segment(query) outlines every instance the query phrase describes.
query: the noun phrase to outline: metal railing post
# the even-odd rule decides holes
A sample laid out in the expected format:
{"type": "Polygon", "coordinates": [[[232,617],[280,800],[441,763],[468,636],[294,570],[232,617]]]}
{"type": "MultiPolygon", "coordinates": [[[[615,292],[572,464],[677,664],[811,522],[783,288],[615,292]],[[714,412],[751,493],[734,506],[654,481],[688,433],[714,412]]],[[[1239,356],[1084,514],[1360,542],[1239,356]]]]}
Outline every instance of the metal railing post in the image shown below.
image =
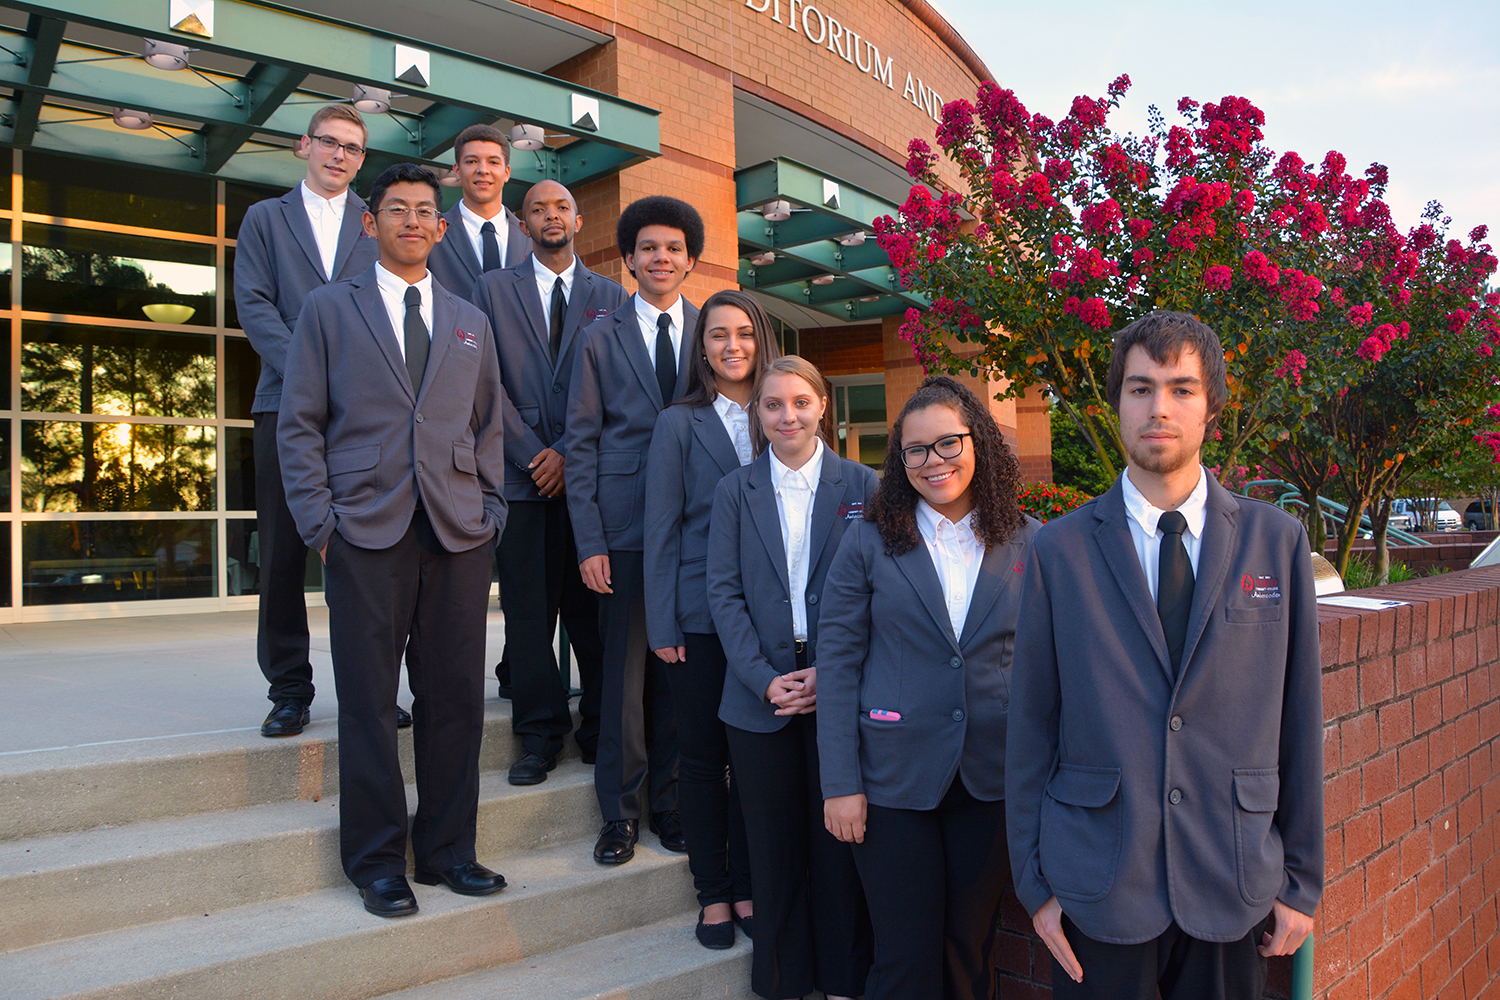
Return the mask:
{"type": "Polygon", "coordinates": [[[1290,1000],[1311,1000],[1313,993],[1314,963],[1314,936],[1310,934],[1292,957],[1290,1000]]]}

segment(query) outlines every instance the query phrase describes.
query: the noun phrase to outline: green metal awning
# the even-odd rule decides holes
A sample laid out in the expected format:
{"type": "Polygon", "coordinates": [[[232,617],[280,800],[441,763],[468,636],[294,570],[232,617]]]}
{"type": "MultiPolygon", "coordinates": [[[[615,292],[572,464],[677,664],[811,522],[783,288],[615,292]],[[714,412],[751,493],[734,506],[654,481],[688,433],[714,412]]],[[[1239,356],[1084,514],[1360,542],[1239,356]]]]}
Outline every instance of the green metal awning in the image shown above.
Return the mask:
{"type": "Polygon", "coordinates": [[[740,251],[739,280],[741,287],[758,290],[853,322],[903,314],[909,307],[926,308],[927,299],[901,288],[898,273],[870,234],[875,219],[883,215],[898,216],[899,207],[855,186],[826,175],[785,157],[735,171],[740,251]],[[782,200],[790,204],[791,218],[769,222],[763,211],[766,205],[782,200]],[[775,257],[770,263],[754,263],[768,254],[775,257]],[[855,232],[864,234],[864,242],[856,242],[855,232]]]}
{"type": "MultiPolygon", "coordinates": [[[[54,0],[46,3],[0,0],[0,7],[27,14],[25,30],[0,29],[0,145],[118,160],[170,170],[283,186],[292,186],[307,169],[288,149],[303,134],[313,105],[349,100],[355,84],[390,90],[409,98],[386,114],[366,114],[370,146],[359,180],[366,183],[388,164],[407,160],[441,166],[457,134],[469,125],[505,119],[541,126],[549,133],[574,137],[568,144],[515,155],[512,185],[520,188],[545,178],[580,185],[660,154],[658,111],[552,78],[429,44],[269,4],[227,0],[183,5],[210,9],[211,35],[173,29],[167,0],[54,0]],[[152,68],[141,58],[146,38],[192,48],[190,72],[152,68]],[[112,122],[116,108],[149,112],[158,127],[127,132],[112,122]],[[350,85],[343,93],[328,92],[341,81],[350,85]]],[[[201,31],[202,21],[178,23],[201,31]]]]}

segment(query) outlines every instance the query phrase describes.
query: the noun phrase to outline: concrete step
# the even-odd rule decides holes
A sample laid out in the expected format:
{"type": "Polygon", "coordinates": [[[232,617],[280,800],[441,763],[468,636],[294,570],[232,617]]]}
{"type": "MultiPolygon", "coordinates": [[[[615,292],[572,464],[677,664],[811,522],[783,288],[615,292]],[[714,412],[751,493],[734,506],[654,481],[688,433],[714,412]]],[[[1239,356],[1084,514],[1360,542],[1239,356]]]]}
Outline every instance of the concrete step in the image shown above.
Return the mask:
{"type": "MultiPolygon", "coordinates": [[[[0,954],[0,980],[6,1000],[144,1000],[161,997],[326,1000],[358,1000],[541,956],[634,929],[675,914],[677,926],[690,936],[696,909],[685,856],[666,853],[648,839],[630,863],[616,867],[598,866],[591,858],[593,836],[508,858],[502,867],[511,885],[499,894],[475,898],[457,896],[443,887],[415,886],[421,912],[411,917],[384,919],[365,913],[353,888],[346,885],[288,898],[64,940],[0,954]]],[[[589,969],[614,979],[616,971],[593,959],[589,969]]],[[[514,996],[546,996],[545,991],[514,996]]]]}
{"type": "MultiPolygon", "coordinates": [[[[302,735],[277,740],[263,739],[255,730],[220,733],[189,734],[180,738],[119,742],[0,757],[0,842],[100,827],[236,809],[270,803],[326,798],[338,794],[338,748],[336,716],[321,716],[315,704],[312,721],[302,735]]],[[[510,729],[510,702],[486,702],[486,720],[480,759],[481,770],[505,770],[522,752],[510,729]]],[[[398,733],[403,772],[413,774],[411,728],[398,733]]],[[[578,759],[578,749],[569,739],[562,759],[578,759]]]]}
{"type": "Polygon", "coordinates": [[[696,912],[689,913],[519,962],[390,994],[385,1000],[635,1000],[756,1000],[750,988],[751,943],[741,933],[732,949],[712,952],[699,945],[693,933],[696,912]]]}
{"type": "MultiPolygon", "coordinates": [[[[0,938],[0,952],[194,914],[215,912],[348,885],[339,861],[338,798],[294,801],[0,843],[0,910],[10,928],[0,938]]],[[[481,774],[477,853],[480,861],[510,877],[509,863],[518,855],[595,833],[601,821],[592,782],[592,768],[576,760],[564,762],[540,786],[510,787],[502,770],[481,774]]],[[[407,800],[413,810],[417,800],[415,786],[407,787],[407,800]]],[[[580,849],[591,866],[591,843],[580,849]]]]}

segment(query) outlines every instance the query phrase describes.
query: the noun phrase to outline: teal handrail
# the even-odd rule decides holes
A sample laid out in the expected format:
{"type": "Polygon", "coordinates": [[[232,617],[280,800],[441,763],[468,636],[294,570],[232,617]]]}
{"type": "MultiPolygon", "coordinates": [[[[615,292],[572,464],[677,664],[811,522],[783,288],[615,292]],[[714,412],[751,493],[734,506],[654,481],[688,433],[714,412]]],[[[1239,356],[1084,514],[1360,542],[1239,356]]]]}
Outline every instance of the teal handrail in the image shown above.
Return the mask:
{"type": "Polygon", "coordinates": [[[1314,963],[1314,936],[1310,933],[1292,957],[1290,1000],[1311,1000],[1313,993],[1314,963]]]}
{"type": "MultiPolygon", "coordinates": [[[[1239,492],[1247,497],[1251,488],[1259,486],[1278,488],[1285,490],[1273,502],[1284,509],[1296,507],[1306,510],[1309,506],[1301,497],[1300,488],[1281,480],[1267,479],[1247,482],[1239,492]]],[[[1317,497],[1322,514],[1340,524],[1346,523],[1349,507],[1321,495],[1317,497]]],[[[1387,526],[1387,536],[1402,544],[1425,546],[1432,545],[1429,541],[1409,532],[1387,526]]],[[[1368,514],[1362,514],[1360,521],[1361,530],[1373,531],[1373,524],[1368,514]]]]}

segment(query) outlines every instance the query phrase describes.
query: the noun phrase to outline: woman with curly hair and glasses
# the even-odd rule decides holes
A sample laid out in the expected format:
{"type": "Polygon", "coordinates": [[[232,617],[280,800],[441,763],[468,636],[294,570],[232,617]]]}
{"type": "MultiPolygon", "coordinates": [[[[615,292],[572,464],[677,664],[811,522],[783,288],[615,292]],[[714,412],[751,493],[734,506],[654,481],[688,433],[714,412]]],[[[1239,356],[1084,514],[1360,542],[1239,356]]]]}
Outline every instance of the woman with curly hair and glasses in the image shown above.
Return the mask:
{"type": "Polygon", "coordinates": [[[819,650],[819,748],[826,828],[839,840],[852,843],[875,934],[875,955],[866,1000],[978,1000],[995,996],[993,940],[1007,868],[1004,834],[1004,757],[1010,668],[1023,568],[1038,524],[1018,508],[1019,466],[983,401],[953,378],[938,376],[927,378],[903,408],[893,428],[881,481],[860,521],[849,528],[825,582],[819,650]]]}

